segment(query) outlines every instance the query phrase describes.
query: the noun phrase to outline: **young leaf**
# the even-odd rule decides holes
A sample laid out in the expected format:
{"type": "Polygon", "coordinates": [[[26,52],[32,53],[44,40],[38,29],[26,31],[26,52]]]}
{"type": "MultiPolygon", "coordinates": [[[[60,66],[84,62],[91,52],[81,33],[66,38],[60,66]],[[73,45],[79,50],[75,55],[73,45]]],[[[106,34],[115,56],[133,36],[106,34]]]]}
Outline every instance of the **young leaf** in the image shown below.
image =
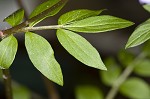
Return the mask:
{"type": "Polygon", "coordinates": [[[150,99],[150,94],[149,85],[141,79],[137,78],[131,78],[129,79],[122,84],[120,88],[120,92],[124,95],[132,99],[150,99]]]}
{"type": "Polygon", "coordinates": [[[6,18],[3,20],[7,22],[12,26],[15,26],[19,24],[20,24],[23,19],[24,15],[24,10],[22,9],[20,9],[18,10],[6,18]]]}
{"type": "Polygon", "coordinates": [[[102,61],[98,52],[88,41],[79,35],[71,31],[60,29],[58,30],[57,31],[57,36],[59,41],[66,50],[73,56],[78,60],[83,63],[91,67],[97,68],[99,69],[106,70],[106,68],[102,61]]]}
{"type": "Polygon", "coordinates": [[[48,42],[47,40],[40,36],[36,34],[29,32],[28,31],[25,35],[25,45],[30,59],[35,67],[44,75],[49,79],[56,83],[60,85],[63,85],[63,78],[60,66],[57,61],[56,61],[54,57],[54,53],[52,48],[48,42]]]}
{"type": "Polygon", "coordinates": [[[149,66],[150,62],[150,60],[148,59],[143,59],[145,60],[140,60],[138,64],[135,66],[134,71],[135,73],[145,77],[149,77],[150,75],[150,70],[149,72],[150,68],[150,64],[149,66]]]}
{"type": "Polygon", "coordinates": [[[110,86],[114,83],[121,73],[121,69],[118,65],[113,58],[108,58],[108,59],[104,61],[105,65],[106,65],[108,69],[107,73],[106,71],[100,71],[101,77],[101,78],[104,83],[105,84],[109,86],[110,86]]]}
{"type": "Polygon", "coordinates": [[[72,23],[68,25],[66,25],[62,26],[66,29],[78,32],[91,33],[95,33],[109,31],[123,28],[133,25],[133,23],[129,21],[119,18],[111,16],[105,15],[101,15],[103,16],[97,16],[86,18],[85,19],[73,22],[72,23]]]}
{"type": "Polygon", "coordinates": [[[81,10],[74,10],[66,13],[61,16],[58,21],[58,24],[68,24],[72,22],[80,20],[93,16],[99,15],[103,10],[99,10],[93,11],[95,10],[80,9],[81,10]]]}
{"type": "Polygon", "coordinates": [[[149,4],[145,4],[144,6],[143,4],[143,8],[149,12],[150,12],[150,5],[149,4]]]}
{"type": "MultiPolygon", "coordinates": [[[[53,6],[61,1],[61,0],[49,0],[45,2],[36,7],[29,17],[29,18],[33,18],[35,16],[39,14],[43,14],[41,13],[46,10],[51,8],[53,6]]],[[[63,7],[65,4],[67,0],[63,0],[65,2],[60,3],[59,6],[57,6],[54,10],[50,12],[46,15],[42,16],[44,17],[40,19],[38,19],[34,22],[30,24],[30,26],[34,26],[35,25],[41,21],[48,17],[53,16],[59,12],[63,7]]]]}
{"type": "Polygon", "coordinates": [[[91,86],[80,86],[76,87],[75,93],[76,97],[76,99],[104,99],[103,95],[101,91],[101,89],[100,91],[97,87],[91,86]]]}
{"type": "Polygon", "coordinates": [[[18,46],[18,43],[16,39],[13,35],[10,36],[4,39],[0,42],[0,68],[3,69],[8,69],[11,65],[13,62],[14,61],[18,46]]]}
{"type": "Polygon", "coordinates": [[[128,48],[137,46],[141,44],[150,39],[150,27],[149,29],[150,25],[150,19],[147,20],[147,21],[138,26],[129,38],[125,48],[128,48]]]}

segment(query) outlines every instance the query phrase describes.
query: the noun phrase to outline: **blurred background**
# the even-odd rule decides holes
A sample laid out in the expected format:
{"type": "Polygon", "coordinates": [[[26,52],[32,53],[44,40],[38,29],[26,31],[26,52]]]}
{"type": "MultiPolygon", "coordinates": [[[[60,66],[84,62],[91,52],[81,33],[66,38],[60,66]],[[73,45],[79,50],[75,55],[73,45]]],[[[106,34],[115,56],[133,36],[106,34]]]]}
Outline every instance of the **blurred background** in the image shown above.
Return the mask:
{"type": "MultiPolygon", "coordinates": [[[[100,71],[96,69],[88,67],[78,61],[70,55],[64,49],[59,43],[55,35],[56,31],[54,30],[45,30],[43,31],[39,31],[35,32],[45,37],[49,41],[53,48],[55,52],[55,56],[57,60],[61,66],[64,78],[64,86],[62,87],[57,85],[52,82],[50,82],[45,78],[41,74],[32,64],[29,59],[25,48],[24,41],[24,33],[17,35],[16,36],[19,41],[19,48],[14,62],[11,68],[12,79],[19,84],[23,85],[29,89],[33,93],[33,97],[37,97],[34,99],[48,99],[48,97],[55,99],[75,99],[75,90],[76,86],[81,85],[94,85],[99,88],[103,89],[103,91],[107,93],[110,87],[103,87],[99,73],[100,71]],[[47,92],[54,93],[50,97],[47,92]]],[[[93,10],[108,9],[101,14],[107,14],[129,20],[135,23],[135,25],[131,27],[124,29],[108,32],[96,34],[85,34],[79,33],[83,36],[98,50],[101,55],[103,61],[108,57],[116,55],[120,49],[124,49],[126,43],[129,37],[134,30],[137,25],[138,25],[150,17],[149,13],[143,9],[142,5],[139,2],[139,0],[69,0],[66,6],[55,16],[47,19],[38,24],[39,26],[44,25],[57,24],[58,19],[62,14],[71,10],[80,9],[89,9],[93,10]]],[[[23,7],[26,11],[26,17],[30,14],[35,7],[46,0],[0,0],[0,29],[6,29],[11,27],[6,23],[2,20],[21,7],[23,7]]],[[[1,82],[0,91],[0,99],[4,99],[4,88],[1,82]]],[[[136,48],[129,49],[138,53],[139,50],[137,46],[136,48]]],[[[117,96],[119,97],[115,99],[127,99],[125,98],[118,98],[122,96],[117,96]]]]}

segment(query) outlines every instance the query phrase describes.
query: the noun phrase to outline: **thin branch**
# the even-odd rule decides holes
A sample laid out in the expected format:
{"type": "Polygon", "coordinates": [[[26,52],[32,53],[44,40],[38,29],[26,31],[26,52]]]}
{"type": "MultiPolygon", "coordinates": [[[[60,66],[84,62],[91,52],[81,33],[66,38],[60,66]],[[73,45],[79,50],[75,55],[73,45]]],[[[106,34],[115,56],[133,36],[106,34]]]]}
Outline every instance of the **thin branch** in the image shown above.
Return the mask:
{"type": "Polygon", "coordinates": [[[9,69],[3,69],[2,72],[3,72],[3,76],[5,88],[6,99],[13,99],[12,89],[11,82],[11,78],[10,74],[9,69]]]}
{"type": "Polygon", "coordinates": [[[137,61],[140,59],[142,59],[146,57],[145,53],[140,53],[142,54],[138,55],[137,59],[136,57],[133,62],[128,65],[130,66],[127,66],[127,67],[117,80],[116,80],[112,86],[111,90],[109,91],[105,99],[114,99],[114,98],[116,95],[119,89],[119,88],[123,83],[129,76],[132,72],[136,65],[137,64],[139,63],[137,61]]]}
{"type": "Polygon", "coordinates": [[[20,29],[17,31],[15,32],[26,32],[31,31],[44,30],[57,29],[63,28],[63,25],[52,25],[50,26],[46,26],[32,27],[27,27],[20,29]]]}
{"type": "Polygon", "coordinates": [[[32,17],[34,18],[29,19],[22,23],[16,26],[9,29],[3,31],[3,34],[6,36],[12,34],[21,29],[24,28],[30,24],[38,19],[41,19],[49,14],[49,12],[53,11],[55,9],[61,5],[66,4],[68,0],[62,0],[60,1],[56,4],[54,5],[50,8],[44,11],[40,14],[37,14],[39,15],[32,17]]]}

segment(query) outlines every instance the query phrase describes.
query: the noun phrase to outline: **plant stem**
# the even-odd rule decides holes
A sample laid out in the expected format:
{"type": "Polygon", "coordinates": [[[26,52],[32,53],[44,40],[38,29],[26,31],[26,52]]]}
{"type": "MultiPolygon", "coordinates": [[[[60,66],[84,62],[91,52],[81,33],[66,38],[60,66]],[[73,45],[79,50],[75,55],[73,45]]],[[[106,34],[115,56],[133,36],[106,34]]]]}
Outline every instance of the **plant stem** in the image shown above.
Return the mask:
{"type": "Polygon", "coordinates": [[[11,84],[11,78],[10,74],[9,69],[3,69],[2,72],[3,72],[3,76],[5,89],[6,99],[13,99],[12,89],[11,84]]]}
{"type": "Polygon", "coordinates": [[[42,30],[55,29],[63,28],[63,25],[52,25],[50,26],[46,26],[32,27],[27,27],[20,29],[17,31],[15,32],[24,32],[33,31],[42,30]]]}
{"type": "Polygon", "coordinates": [[[136,57],[133,61],[133,62],[129,64],[125,70],[123,72],[114,83],[112,86],[111,90],[109,91],[105,99],[114,99],[114,98],[116,95],[119,89],[119,88],[123,83],[129,76],[132,72],[134,68],[136,65],[137,64],[139,63],[137,61],[140,59],[142,59],[146,57],[147,56],[143,53],[142,53],[136,57]]]}
{"type": "Polygon", "coordinates": [[[39,19],[42,19],[45,15],[45,17],[49,15],[49,13],[55,9],[58,9],[56,8],[62,5],[65,5],[66,4],[68,0],[61,0],[56,4],[54,5],[50,8],[44,11],[36,16],[35,16],[30,19],[29,19],[22,23],[16,26],[9,29],[3,31],[3,33],[5,36],[10,35],[14,33],[17,33],[15,32],[21,29],[24,28],[33,22],[39,19]]]}

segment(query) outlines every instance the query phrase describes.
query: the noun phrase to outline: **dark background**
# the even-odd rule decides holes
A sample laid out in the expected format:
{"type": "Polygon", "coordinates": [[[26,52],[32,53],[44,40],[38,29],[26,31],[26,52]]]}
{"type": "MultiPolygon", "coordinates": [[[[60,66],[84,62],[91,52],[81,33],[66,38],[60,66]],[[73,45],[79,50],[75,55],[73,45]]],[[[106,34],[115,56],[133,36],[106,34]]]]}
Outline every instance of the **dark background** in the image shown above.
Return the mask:
{"type": "MultiPolygon", "coordinates": [[[[150,14],[144,10],[138,0],[69,0],[69,1],[65,7],[61,10],[61,12],[54,17],[49,18],[45,20],[39,24],[37,25],[44,25],[57,24],[57,20],[61,14],[62,14],[68,11],[76,9],[90,9],[92,10],[107,9],[106,11],[101,14],[107,14],[126,19],[131,21],[135,23],[135,25],[131,27],[124,29],[108,32],[96,34],[80,34],[83,36],[99,51],[103,60],[107,57],[110,56],[115,56],[118,52],[120,49],[124,49],[126,43],[128,39],[128,38],[134,30],[135,27],[142,22],[149,18],[150,14]]],[[[109,88],[105,88],[101,83],[99,75],[99,70],[92,68],[86,66],[79,62],[65,51],[64,49],[59,43],[55,35],[55,30],[45,30],[43,31],[39,31],[35,32],[38,33],[46,38],[51,44],[55,52],[55,56],[61,66],[64,78],[64,85],[65,86],[61,87],[55,84],[54,85],[58,91],[59,95],[60,95],[61,99],[74,99],[74,90],[77,85],[88,84],[92,84],[102,88],[106,94],[109,88]]],[[[33,91],[46,98],[47,96],[46,88],[44,84],[43,77],[39,71],[33,66],[28,57],[24,44],[24,35],[22,32],[22,35],[16,35],[16,36],[19,41],[19,48],[14,62],[11,67],[11,70],[12,78],[19,83],[26,86],[33,91]]],[[[0,0],[0,25],[1,29],[10,28],[7,24],[2,22],[4,18],[19,8],[19,6],[17,2],[17,0],[0,0]]],[[[35,7],[42,2],[47,0],[21,0],[23,1],[23,5],[27,12],[27,16],[34,8],[35,7]]],[[[137,47],[130,50],[137,51],[139,51],[137,47]]],[[[3,92],[3,87],[2,85],[0,91],[3,92]]],[[[118,98],[119,99],[120,96],[117,96],[118,98]]]]}

